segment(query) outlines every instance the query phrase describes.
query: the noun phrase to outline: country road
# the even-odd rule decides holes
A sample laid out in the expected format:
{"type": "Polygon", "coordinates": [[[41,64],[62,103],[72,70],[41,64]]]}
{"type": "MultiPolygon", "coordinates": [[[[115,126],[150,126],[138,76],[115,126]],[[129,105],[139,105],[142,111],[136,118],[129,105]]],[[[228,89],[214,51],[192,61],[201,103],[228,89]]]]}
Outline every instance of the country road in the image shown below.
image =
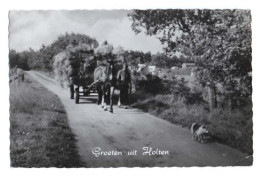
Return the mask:
{"type": "Polygon", "coordinates": [[[75,101],[70,99],[69,90],[61,87],[56,81],[40,73],[33,71],[27,71],[28,74],[44,86],[59,97],[64,106],[68,116],[70,126],[73,132],[76,136],[79,152],[86,164],[86,167],[150,167],[155,166],[159,167],[176,166],[225,166],[250,165],[252,162],[252,156],[248,160],[247,155],[227,146],[216,143],[201,144],[191,140],[191,135],[189,130],[180,126],[172,124],[147,113],[145,113],[137,109],[124,109],[114,106],[114,113],[105,112],[100,106],[96,105],[94,95],[80,99],[80,104],[75,104],[75,101]],[[163,155],[143,155],[143,147],[150,147],[154,150],[158,149],[162,151],[163,155]],[[99,148],[103,151],[115,151],[110,155],[103,155],[95,156],[92,152],[95,148],[99,148]],[[128,151],[132,151],[136,149],[136,155],[128,155],[128,151]]]}

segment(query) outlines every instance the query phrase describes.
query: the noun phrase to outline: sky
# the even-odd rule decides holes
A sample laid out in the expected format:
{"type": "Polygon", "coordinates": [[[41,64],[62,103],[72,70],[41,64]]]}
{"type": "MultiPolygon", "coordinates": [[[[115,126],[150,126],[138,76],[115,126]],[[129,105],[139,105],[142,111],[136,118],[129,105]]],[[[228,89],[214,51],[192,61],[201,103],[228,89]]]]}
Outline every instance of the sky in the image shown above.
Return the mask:
{"type": "Polygon", "coordinates": [[[78,33],[85,34],[91,37],[96,38],[99,43],[102,43],[106,40],[114,46],[121,46],[127,50],[136,50],[146,52],[150,51],[152,53],[162,52],[162,47],[160,41],[154,36],[147,36],[143,33],[136,35],[131,28],[131,22],[127,15],[130,11],[126,10],[73,10],[65,10],[61,11],[9,11],[9,43],[10,49],[14,49],[18,51],[28,50],[30,48],[37,50],[41,47],[42,44],[47,45],[51,44],[55,39],[56,41],[58,35],[67,33],[78,33]]]}

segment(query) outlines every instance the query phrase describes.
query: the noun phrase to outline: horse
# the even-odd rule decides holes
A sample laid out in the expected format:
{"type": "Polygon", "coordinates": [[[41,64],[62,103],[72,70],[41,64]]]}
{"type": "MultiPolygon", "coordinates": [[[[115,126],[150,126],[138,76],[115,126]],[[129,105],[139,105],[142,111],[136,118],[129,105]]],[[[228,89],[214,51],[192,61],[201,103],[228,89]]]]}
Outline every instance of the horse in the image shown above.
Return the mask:
{"type": "Polygon", "coordinates": [[[101,64],[98,66],[97,67],[94,72],[94,82],[97,82],[97,88],[98,96],[97,105],[102,104],[102,109],[103,107],[106,112],[107,110],[107,103],[110,107],[109,112],[113,113],[113,98],[114,92],[116,85],[116,70],[113,61],[109,61],[105,64],[101,64]]]}

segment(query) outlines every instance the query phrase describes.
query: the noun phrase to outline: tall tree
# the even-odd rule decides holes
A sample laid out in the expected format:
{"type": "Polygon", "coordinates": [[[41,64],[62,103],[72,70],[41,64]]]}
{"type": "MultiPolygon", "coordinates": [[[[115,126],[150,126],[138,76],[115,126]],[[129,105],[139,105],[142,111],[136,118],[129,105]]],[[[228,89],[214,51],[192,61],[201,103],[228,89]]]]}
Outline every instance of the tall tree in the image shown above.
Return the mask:
{"type": "MultiPolygon", "coordinates": [[[[246,10],[186,10],[178,9],[176,10],[135,10],[128,15],[132,21],[132,28],[137,34],[143,31],[148,35],[154,35],[158,37],[161,42],[165,47],[166,54],[170,56],[175,54],[176,52],[180,52],[184,55],[192,58],[198,67],[198,78],[203,85],[208,85],[212,94],[211,98],[214,99],[216,94],[215,85],[220,82],[229,92],[228,95],[232,99],[240,97],[247,97],[251,95],[251,50],[251,16],[250,11],[246,10]]],[[[214,106],[214,102],[210,105],[214,106]]]]}
{"type": "Polygon", "coordinates": [[[19,55],[15,50],[11,49],[9,52],[9,67],[12,68],[19,65],[20,56],[19,55]]]}

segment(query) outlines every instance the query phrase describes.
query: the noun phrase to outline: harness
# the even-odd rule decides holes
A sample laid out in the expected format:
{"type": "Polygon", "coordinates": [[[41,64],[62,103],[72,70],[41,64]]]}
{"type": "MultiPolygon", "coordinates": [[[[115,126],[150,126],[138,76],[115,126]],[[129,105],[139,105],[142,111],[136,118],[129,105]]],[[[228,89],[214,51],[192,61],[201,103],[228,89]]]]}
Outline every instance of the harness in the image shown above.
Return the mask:
{"type": "Polygon", "coordinates": [[[109,64],[106,68],[107,77],[106,80],[107,83],[111,85],[109,86],[115,86],[116,84],[116,78],[114,65],[112,69],[111,69],[109,64]]]}

